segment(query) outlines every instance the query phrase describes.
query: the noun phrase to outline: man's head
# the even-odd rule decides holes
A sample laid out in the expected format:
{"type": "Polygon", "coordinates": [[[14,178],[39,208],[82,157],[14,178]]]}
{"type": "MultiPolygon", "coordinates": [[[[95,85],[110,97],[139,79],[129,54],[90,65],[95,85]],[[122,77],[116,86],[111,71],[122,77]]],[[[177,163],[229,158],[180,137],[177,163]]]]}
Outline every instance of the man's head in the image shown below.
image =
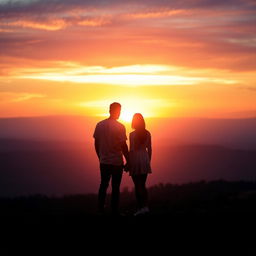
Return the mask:
{"type": "Polygon", "coordinates": [[[115,102],[111,104],[110,103],[109,114],[110,112],[110,117],[114,119],[118,119],[120,115],[121,109],[121,104],[116,102],[115,102]]]}

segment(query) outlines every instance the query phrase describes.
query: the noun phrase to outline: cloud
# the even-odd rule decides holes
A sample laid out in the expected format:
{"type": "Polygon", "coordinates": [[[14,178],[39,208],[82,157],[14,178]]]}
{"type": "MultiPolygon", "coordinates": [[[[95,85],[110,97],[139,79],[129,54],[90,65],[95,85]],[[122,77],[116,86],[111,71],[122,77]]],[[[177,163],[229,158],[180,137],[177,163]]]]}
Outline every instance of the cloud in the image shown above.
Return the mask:
{"type": "Polygon", "coordinates": [[[92,19],[93,18],[87,19],[83,19],[77,22],[78,25],[92,27],[98,27],[106,25],[111,23],[111,20],[107,18],[101,17],[102,18],[98,18],[92,19]]]}
{"type": "Polygon", "coordinates": [[[58,20],[51,20],[47,22],[40,22],[27,20],[23,20],[15,21],[8,23],[8,26],[22,27],[29,28],[53,31],[62,29],[66,27],[67,25],[65,21],[60,19],[56,19],[58,20]]]}
{"type": "Polygon", "coordinates": [[[255,87],[252,86],[250,87],[241,87],[239,88],[244,89],[254,92],[256,92],[256,87],[254,86],[255,87]]]}
{"type": "Polygon", "coordinates": [[[255,2],[247,0],[209,1],[194,0],[180,1],[149,0],[145,2],[139,1],[119,1],[115,0],[105,1],[101,0],[97,1],[77,0],[72,1],[64,0],[46,0],[42,1],[1,1],[0,16],[0,55],[5,55],[37,60],[66,60],[83,62],[87,65],[99,65],[103,66],[118,65],[128,65],[140,63],[153,63],[192,67],[213,68],[239,70],[252,70],[256,68],[255,57],[256,9],[255,2]],[[37,42],[32,44],[28,42],[37,42]]]}
{"type": "Polygon", "coordinates": [[[0,33],[4,33],[2,32],[7,33],[13,32],[13,30],[11,29],[4,28],[0,28],[0,33]]]}
{"type": "Polygon", "coordinates": [[[101,66],[85,66],[75,63],[55,62],[57,63],[49,63],[48,68],[21,68],[13,69],[9,72],[8,77],[10,79],[27,79],[44,80],[62,82],[67,82],[87,84],[103,84],[121,86],[159,86],[194,85],[204,83],[229,84],[237,84],[238,80],[234,78],[225,78],[225,75],[215,75],[209,76],[209,70],[204,74],[201,69],[200,71],[183,68],[164,65],[137,65],[113,67],[110,68],[101,66]]]}
{"type": "Polygon", "coordinates": [[[148,0],[145,2],[134,0],[126,0],[122,1],[116,0],[107,0],[109,1],[101,0],[94,1],[88,0],[35,0],[19,1],[11,0],[9,1],[1,1],[0,3],[1,7],[0,14],[4,14],[19,13],[19,12],[26,13],[41,13],[43,9],[45,13],[51,12],[52,13],[61,12],[74,9],[75,10],[79,8],[82,9],[94,9],[92,8],[102,9],[113,8],[126,6],[126,9],[155,8],[170,8],[177,9],[184,8],[188,9],[199,8],[224,8],[241,9],[241,7],[251,9],[256,7],[255,1],[251,0],[225,0],[227,1],[217,0],[214,1],[210,0],[189,0],[183,1],[175,0],[171,1],[161,0],[148,0]]]}
{"type": "Polygon", "coordinates": [[[63,18],[53,17],[52,18],[46,17],[36,18],[38,17],[28,17],[30,18],[13,19],[2,21],[0,19],[0,32],[15,32],[15,27],[17,32],[18,27],[19,28],[29,28],[37,30],[42,30],[51,31],[62,30],[70,26],[79,26],[94,27],[103,26],[111,23],[111,19],[108,17],[67,17],[63,18]]]}
{"type": "Polygon", "coordinates": [[[230,38],[232,39],[226,39],[233,44],[236,44],[244,46],[252,47],[256,47],[256,37],[251,37],[253,38],[248,38],[234,39],[230,38]]]}
{"type": "Polygon", "coordinates": [[[30,100],[36,98],[43,98],[47,96],[43,94],[30,93],[22,92],[18,93],[14,92],[0,92],[0,102],[2,103],[19,102],[30,100]]]}
{"type": "Polygon", "coordinates": [[[168,17],[182,14],[186,14],[188,12],[187,10],[183,10],[179,9],[180,10],[158,10],[146,12],[132,13],[126,14],[122,17],[128,19],[144,19],[159,18],[168,17]]]}
{"type": "Polygon", "coordinates": [[[218,0],[214,1],[210,0],[205,1],[195,0],[180,1],[176,0],[172,1],[158,0],[149,0],[145,2],[140,2],[133,0],[125,1],[111,0],[107,1],[103,0],[94,1],[88,0],[43,0],[39,1],[6,1],[2,2],[0,10],[0,20],[5,21],[19,22],[30,19],[36,23],[36,19],[47,18],[66,21],[69,19],[78,18],[82,19],[84,18],[93,19],[103,17],[107,14],[118,20],[126,19],[145,19],[170,17],[200,10],[213,12],[227,11],[231,13],[238,10],[243,11],[248,11],[256,10],[256,6],[253,1],[246,1],[236,0],[222,1],[218,0]]]}

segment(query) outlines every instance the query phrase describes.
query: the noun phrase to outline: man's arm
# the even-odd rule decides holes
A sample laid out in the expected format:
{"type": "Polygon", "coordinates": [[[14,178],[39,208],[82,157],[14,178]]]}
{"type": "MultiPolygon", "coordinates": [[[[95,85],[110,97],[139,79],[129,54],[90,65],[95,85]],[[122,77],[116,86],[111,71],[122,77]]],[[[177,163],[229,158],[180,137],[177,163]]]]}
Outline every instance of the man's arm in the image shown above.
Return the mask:
{"type": "Polygon", "coordinates": [[[99,155],[99,140],[95,138],[94,144],[96,153],[98,157],[99,158],[100,158],[99,155]]]}

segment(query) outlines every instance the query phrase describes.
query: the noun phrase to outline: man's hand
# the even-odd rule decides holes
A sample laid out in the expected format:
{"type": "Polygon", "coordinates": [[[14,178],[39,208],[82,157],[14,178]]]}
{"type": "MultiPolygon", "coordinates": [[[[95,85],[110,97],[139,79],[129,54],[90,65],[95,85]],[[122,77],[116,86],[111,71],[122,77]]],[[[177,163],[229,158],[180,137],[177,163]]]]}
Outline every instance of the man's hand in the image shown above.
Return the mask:
{"type": "Polygon", "coordinates": [[[99,140],[97,139],[95,139],[94,143],[95,149],[98,159],[100,159],[99,152],[99,140]]]}

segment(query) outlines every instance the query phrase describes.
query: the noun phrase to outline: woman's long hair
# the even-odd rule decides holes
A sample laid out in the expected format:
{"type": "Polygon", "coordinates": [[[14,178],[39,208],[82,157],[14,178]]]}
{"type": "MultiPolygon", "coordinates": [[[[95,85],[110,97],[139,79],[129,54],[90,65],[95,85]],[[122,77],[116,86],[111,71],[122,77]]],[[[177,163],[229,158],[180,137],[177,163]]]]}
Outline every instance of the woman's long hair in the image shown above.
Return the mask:
{"type": "Polygon", "coordinates": [[[134,128],[136,132],[135,135],[135,146],[139,146],[139,145],[144,143],[146,141],[147,135],[146,127],[144,118],[143,118],[142,114],[138,113],[135,113],[133,117],[131,126],[132,126],[133,130],[134,128]]]}

